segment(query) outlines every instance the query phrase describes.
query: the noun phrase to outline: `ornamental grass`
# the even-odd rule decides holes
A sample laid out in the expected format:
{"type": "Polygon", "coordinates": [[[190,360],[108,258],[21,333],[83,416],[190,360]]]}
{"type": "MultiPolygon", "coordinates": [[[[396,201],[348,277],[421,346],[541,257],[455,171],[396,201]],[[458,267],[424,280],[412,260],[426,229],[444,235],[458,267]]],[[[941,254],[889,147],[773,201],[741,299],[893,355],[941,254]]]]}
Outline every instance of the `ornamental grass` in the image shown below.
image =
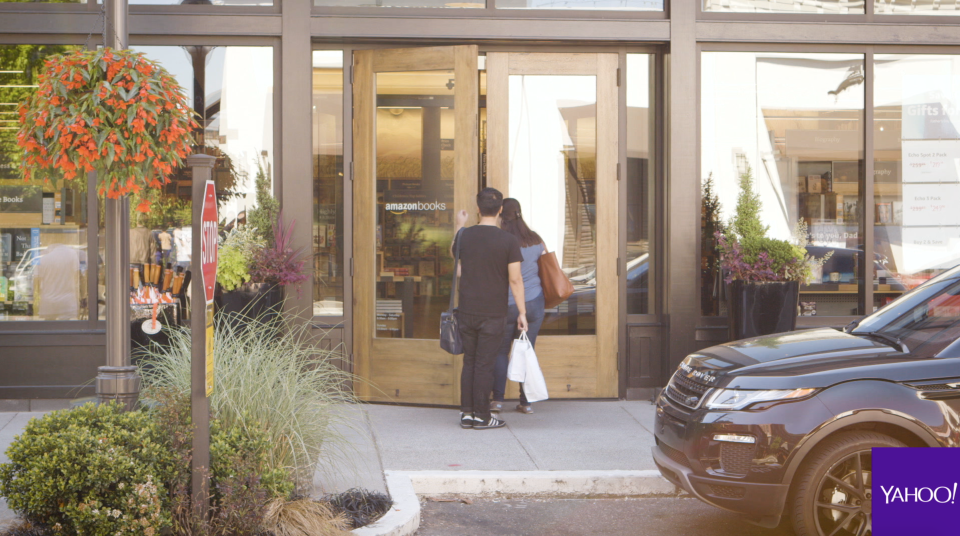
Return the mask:
{"type": "MultiPolygon", "coordinates": [[[[215,386],[210,401],[212,415],[228,426],[258,427],[266,434],[268,446],[266,462],[270,470],[285,470],[302,490],[308,487],[318,466],[341,469],[353,467],[353,450],[342,433],[352,426],[342,406],[356,402],[351,389],[352,375],[340,370],[333,362],[341,357],[340,349],[326,350],[319,347],[317,337],[309,324],[292,325],[277,315],[262,315],[256,318],[239,315],[218,313],[215,317],[215,386]]],[[[152,345],[145,350],[140,364],[147,398],[155,389],[169,389],[189,395],[191,386],[191,331],[183,327],[169,328],[169,346],[152,345]]]]}

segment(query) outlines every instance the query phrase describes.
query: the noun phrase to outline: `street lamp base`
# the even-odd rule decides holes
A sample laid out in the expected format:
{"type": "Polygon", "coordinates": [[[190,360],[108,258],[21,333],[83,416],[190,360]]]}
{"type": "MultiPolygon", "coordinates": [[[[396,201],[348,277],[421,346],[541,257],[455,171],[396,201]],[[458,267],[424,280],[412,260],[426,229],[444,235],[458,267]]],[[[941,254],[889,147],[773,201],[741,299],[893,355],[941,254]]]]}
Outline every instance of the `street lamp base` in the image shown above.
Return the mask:
{"type": "Polygon", "coordinates": [[[98,375],[96,379],[96,388],[98,404],[102,404],[109,401],[118,400],[124,404],[126,411],[135,410],[139,396],[141,379],[137,372],[137,367],[133,366],[114,367],[110,366],[100,366],[98,370],[98,375]]]}

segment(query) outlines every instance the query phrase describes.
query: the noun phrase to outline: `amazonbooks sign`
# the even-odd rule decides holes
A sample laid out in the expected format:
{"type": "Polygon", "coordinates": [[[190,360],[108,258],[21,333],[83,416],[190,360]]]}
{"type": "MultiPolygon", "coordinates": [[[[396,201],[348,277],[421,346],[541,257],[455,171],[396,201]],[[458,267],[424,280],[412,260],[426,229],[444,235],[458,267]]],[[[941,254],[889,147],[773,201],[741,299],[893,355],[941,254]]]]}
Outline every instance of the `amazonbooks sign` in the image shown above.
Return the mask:
{"type": "Polygon", "coordinates": [[[913,534],[928,536],[955,535],[960,533],[957,520],[960,513],[960,502],[957,495],[960,478],[960,448],[873,448],[872,453],[872,490],[873,536],[898,536],[913,534]]]}

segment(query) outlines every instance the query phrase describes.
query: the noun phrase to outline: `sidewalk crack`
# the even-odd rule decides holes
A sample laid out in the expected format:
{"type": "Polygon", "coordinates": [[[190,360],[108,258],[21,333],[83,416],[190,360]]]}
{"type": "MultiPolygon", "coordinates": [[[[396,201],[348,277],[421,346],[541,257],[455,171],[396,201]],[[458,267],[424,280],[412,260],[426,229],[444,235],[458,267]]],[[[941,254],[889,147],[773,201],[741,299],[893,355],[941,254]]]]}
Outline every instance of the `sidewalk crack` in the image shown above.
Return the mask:
{"type": "Polygon", "coordinates": [[[622,410],[626,413],[645,431],[652,435],[656,435],[649,429],[630,412],[625,408],[621,405],[620,408],[622,410]]]}
{"type": "Polygon", "coordinates": [[[543,470],[543,469],[532,454],[526,447],[520,437],[516,435],[508,423],[506,427],[510,432],[511,434],[516,440],[520,447],[530,460],[533,464],[536,470],[543,470]]]}
{"type": "Polygon", "coordinates": [[[381,478],[388,495],[390,494],[389,488],[387,484],[379,438],[378,437],[371,421],[369,413],[365,408],[361,407],[360,410],[363,416],[363,420],[366,427],[370,434],[377,458],[377,462],[379,466],[381,478]]]}
{"type": "Polygon", "coordinates": [[[19,412],[15,412],[10,414],[13,415],[2,425],[0,425],[0,433],[2,433],[16,418],[19,414],[19,412]]]}

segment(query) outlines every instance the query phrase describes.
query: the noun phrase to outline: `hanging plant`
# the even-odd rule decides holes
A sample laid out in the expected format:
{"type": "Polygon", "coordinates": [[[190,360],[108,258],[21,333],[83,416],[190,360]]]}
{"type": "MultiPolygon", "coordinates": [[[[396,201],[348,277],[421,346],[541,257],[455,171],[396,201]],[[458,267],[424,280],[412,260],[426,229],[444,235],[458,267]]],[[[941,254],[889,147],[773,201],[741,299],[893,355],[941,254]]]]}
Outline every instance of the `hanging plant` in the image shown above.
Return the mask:
{"type": "Polygon", "coordinates": [[[57,184],[59,179],[72,180],[91,171],[98,171],[98,193],[112,199],[143,192],[137,211],[149,212],[151,193],[162,189],[175,167],[182,165],[193,143],[190,133],[198,127],[183,90],[172,76],[158,64],[133,51],[104,48],[94,51],[80,51],[48,58],[39,79],[39,89],[19,107],[19,130],[16,143],[25,151],[21,173],[25,180],[37,179],[57,184]]]}

